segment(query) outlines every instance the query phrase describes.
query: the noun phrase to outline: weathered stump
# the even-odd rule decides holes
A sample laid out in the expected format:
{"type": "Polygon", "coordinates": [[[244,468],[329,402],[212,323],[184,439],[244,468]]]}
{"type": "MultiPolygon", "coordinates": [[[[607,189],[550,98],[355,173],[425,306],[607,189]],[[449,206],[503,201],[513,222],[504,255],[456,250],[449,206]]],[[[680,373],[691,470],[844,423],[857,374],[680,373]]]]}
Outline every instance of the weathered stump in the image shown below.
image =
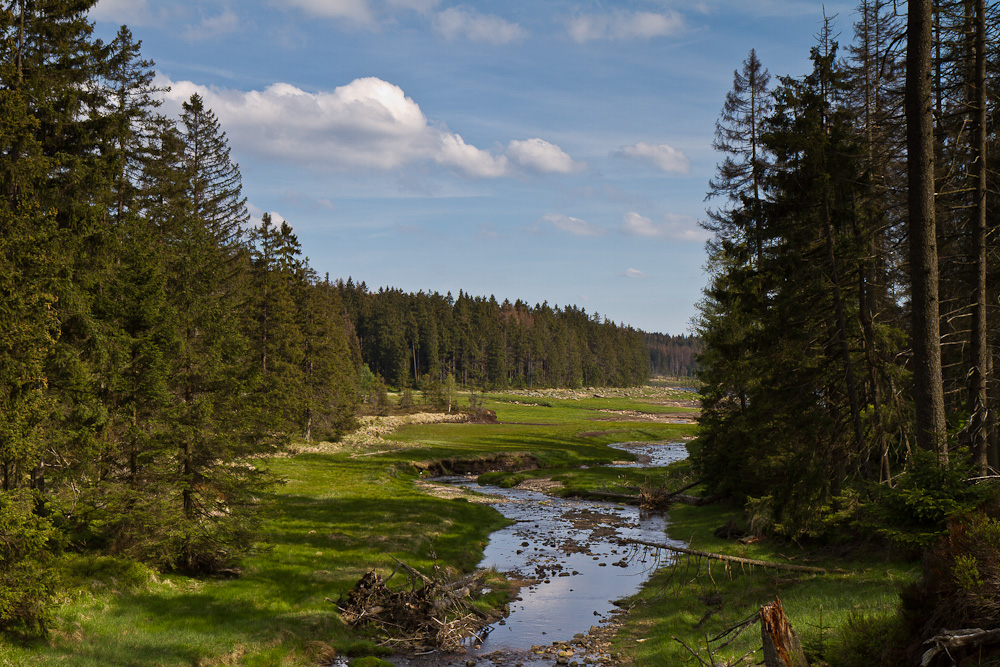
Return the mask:
{"type": "Polygon", "coordinates": [[[808,663],[798,637],[787,618],[780,601],[777,597],[773,603],[763,606],[760,611],[761,631],[763,647],[764,663],[767,667],[808,667],[808,663]]]}

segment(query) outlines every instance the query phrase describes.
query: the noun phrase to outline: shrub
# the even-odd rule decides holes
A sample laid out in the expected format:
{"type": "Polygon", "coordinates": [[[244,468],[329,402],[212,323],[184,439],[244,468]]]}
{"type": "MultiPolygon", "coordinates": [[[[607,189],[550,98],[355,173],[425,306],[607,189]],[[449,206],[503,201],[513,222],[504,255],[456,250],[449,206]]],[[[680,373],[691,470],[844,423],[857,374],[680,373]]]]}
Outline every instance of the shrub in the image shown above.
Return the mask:
{"type": "Polygon", "coordinates": [[[879,486],[874,491],[872,501],[867,503],[861,525],[900,546],[916,551],[927,547],[947,531],[949,518],[969,512],[984,502],[989,492],[988,487],[969,484],[966,480],[974,474],[966,451],[960,450],[945,464],[940,464],[931,452],[918,452],[913,455],[907,469],[898,479],[895,487],[879,486]]]}
{"type": "Polygon", "coordinates": [[[56,535],[49,519],[36,512],[36,504],[39,499],[33,491],[23,489],[0,493],[0,629],[35,634],[43,634],[50,619],[50,608],[54,592],[54,575],[49,565],[50,555],[50,543],[56,535]]]}

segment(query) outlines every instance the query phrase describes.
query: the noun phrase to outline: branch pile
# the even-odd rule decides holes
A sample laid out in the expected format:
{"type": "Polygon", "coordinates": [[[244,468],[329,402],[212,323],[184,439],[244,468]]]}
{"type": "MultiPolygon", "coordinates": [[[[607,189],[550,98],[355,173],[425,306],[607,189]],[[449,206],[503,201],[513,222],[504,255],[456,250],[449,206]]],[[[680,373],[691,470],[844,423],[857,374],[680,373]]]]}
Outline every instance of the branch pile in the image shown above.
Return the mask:
{"type": "Polygon", "coordinates": [[[428,577],[397,559],[398,566],[386,580],[374,569],[361,578],[349,593],[336,602],[345,623],[353,627],[370,625],[387,637],[384,643],[402,645],[414,650],[433,650],[456,651],[467,637],[479,637],[484,627],[496,619],[474,606],[471,601],[482,590],[486,572],[478,572],[457,581],[448,582],[428,577]],[[409,576],[409,586],[395,590],[389,588],[386,582],[401,569],[409,576]]]}

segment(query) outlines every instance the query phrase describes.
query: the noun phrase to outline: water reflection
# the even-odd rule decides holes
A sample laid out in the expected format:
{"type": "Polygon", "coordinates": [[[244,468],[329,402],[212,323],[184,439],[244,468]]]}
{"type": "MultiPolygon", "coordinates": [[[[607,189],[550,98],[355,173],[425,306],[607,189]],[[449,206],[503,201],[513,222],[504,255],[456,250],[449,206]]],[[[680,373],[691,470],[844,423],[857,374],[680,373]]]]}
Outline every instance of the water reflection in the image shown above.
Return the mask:
{"type": "MultiPolygon", "coordinates": [[[[497,509],[516,523],[492,534],[479,567],[493,567],[529,581],[511,606],[511,613],[505,621],[493,626],[479,645],[471,647],[469,652],[484,654],[500,649],[521,650],[559,640],[568,640],[578,633],[585,633],[609,614],[615,606],[611,602],[636,592],[651,574],[654,564],[654,555],[636,551],[620,542],[630,539],[665,542],[666,519],[661,515],[647,515],[635,507],[610,503],[552,498],[535,491],[481,486],[471,478],[449,477],[441,480],[498,497],[497,509]]],[[[665,465],[686,456],[683,443],[623,443],[617,447],[633,451],[638,448],[646,462],[632,465],[665,465]]]]}

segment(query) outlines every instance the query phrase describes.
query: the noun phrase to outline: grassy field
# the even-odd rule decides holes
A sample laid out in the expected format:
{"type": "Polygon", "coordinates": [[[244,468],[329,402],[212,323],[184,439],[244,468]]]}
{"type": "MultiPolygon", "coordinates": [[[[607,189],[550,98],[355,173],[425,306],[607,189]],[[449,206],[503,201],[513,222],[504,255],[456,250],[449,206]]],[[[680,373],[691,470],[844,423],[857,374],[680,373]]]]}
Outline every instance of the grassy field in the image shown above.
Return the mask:
{"type": "Polygon", "coordinates": [[[286,482],[264,499],[268,507],[261,549],[244,563],[240,578],[202,579],[153,573],[139,566],[106,558],[67,558],[60,564],[63,574],[61,603],[49,638],[28,645],[0,638],[0,665],[158,666],[163,665],[308,665],[333,655],[383,654],[371,639],[343,626],[332,602],[372,568],[388,576],[398,558],[421,570],[469,571],[478,563],[489,534],[505,520],[487,505],[436,498],[414,486],[421,473],[415,465],[429,461],[486,458],[499,452],[527,452],[543,466],[565,469],[619,460],[626,455],[605,445],[616,441],[673,438],[692,433],[692,425],[630,422],[604,410],[644,410],[657,413],[684,411],[623,396],[591,397],[585,399],[546,397],[549,406],[516,404],[510,396],[485,397],[484,407],[497,411],[500,424],[416,424],[401,428],[386,439],[351,447],[333,446],[326,452],[271,459],[265,464],[286,482]]]}
{"type": "Polygon", "coordinates": [[[673,566],[661,568],[642,592],[622,604],[632,611],[615,641],[619,650],[641,665],[759,664],[762,660],[760,626],[756,623],[725,647],[732,634],[717,640],[720,635],[757,613],[760,607],[779,598],[792,625],[800,637],[811,666],[889,665],[879,655],[900,604],[899,589],[920,577],[920,563],[893,558],[882,552],[848,551],[829,548],[812,550],[790,543],[767,542],[744,544],[714,536],[714,530],[741,515],[740,508],[723,505],[696,507],[680,505],[670,509],[669,536],[687,542],[691,549],[764,561],[820,567],[840,571],[824,575],[748,566],[680,555],[673,566]],[[746,655],[752,662],[739,662],[746,655]]]}
{"type": "MultiPolygon", "coordinates": [[[[691,394],[657,391],[535,392],[529,395],[486,395],[482,406],[496,412],[499,424],[410,424],[382,438],[336,444],[293,456],[270,459],[265,464],[285,482],[264,499],[268,506],[262,548],[245,562],[239,578],[201,579],[153,573],[139,566],[112,560],[77,557],[63,561],[63,595],[49,639],[26,645],[0,639],[0,665],[121,665],[126,666],[311,665],[338,655],[385,655],[374,640],[344,626],[332,602],[372,568],[388,576],[398,558],[423,571],[466,572],[478,563],[489,534],[505,520],[487,505],[431,496],[416,483],[430,462],[489,460],[504,451],[532,456],[540,470],[494,476],[508,484],[530,476],[545,476],[564,483],[563,494],[629,490],[642,485],[661,485],[667,475],[683,478],[685,462],[668,470],[609,469],[600,465],[629,456],[608,443],[645,440],[677,440],[692,436],[695,425],[669,422],[690,416],[691,410],[677,404],[691,394]]],[[[915,577],[913,565],[875,560],[843,560],[801,552],[796,546],[742,546],[712,537],[712,531],[737,510],[724,507],[680,508],[671,511],[671,535],[706,550],[772,560],[787,557],[852,569],[852,574],[821,577],[761,571],[743,572],[692,562],[657,575],[644,592],[627,603],[633,608],[618,638],[618,650],[639,665],[700,664],[673,636],[708,658],[703,642],[779,595],[812,656],[837,664],[837,628],[849,620],[886,613],[896,605],[895,584],[915,577]]],[[[759,632],[752,631],[717,658],[746,652],[759,632]]]]}

